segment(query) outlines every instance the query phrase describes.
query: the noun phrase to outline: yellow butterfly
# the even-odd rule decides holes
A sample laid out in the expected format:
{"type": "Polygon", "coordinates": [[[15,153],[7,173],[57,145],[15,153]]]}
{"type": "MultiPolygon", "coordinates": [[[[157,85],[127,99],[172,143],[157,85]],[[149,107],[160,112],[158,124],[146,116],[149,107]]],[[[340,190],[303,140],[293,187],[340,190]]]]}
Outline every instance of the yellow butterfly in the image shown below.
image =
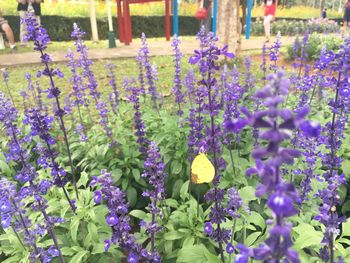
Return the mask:
{"type": "Polygon", "coordinates": [[[192,182],[196,184],[209,183],[214,179],[215,173],[215,169],[213,165],[204,153],[200,153],[200,154],[196,156],[192,163],[191,168],[191,176],[192,182]]]}

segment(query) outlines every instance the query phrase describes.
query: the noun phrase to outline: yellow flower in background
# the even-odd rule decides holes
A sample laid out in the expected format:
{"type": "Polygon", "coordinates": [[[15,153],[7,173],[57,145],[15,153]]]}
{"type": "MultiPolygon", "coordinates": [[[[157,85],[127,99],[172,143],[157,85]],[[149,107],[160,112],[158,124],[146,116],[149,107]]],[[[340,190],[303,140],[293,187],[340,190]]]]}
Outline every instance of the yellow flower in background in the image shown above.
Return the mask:
{"type": "Polygon", "coordinates": [[[209,183],[214,179],[215,173],[215,169],[213,165],[204,153],[200,153],[200,154],[196,156],[192,163],[191,168],[191,176],[192,182],[196,184],[209,183]]]}

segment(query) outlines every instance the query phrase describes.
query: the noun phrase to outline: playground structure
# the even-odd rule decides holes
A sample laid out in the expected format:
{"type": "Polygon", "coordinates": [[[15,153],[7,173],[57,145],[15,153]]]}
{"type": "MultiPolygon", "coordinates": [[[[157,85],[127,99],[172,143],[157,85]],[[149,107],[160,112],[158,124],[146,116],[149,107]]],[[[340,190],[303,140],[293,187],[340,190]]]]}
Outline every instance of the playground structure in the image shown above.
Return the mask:
{"type": "MultiPolygon", "coordinates": [[[[165,36],[167,41],[169,41],[171,36],[170,27],[170,13],[171,1],[173,5],[172,11],[173,11],[173,35],[179,35],[178,22],[178,0],[116,0],[117,4],[118,33],[119,41],[125,44],[125,45],[129,45],[132,41],[132,29],[130,9],[130,4],[139,4],[153,2],[157,2],[164,1],[165,7],[165,36]]],[[[251,10],[252,10],[252,0],[248,0],[247,8],[246,27],[245,38],[250,39],[251,10]]],[[[217,27],[218,0],[213,0],[212,32],[216,35],[217,27]]]]}
{"type": "MultiPolygon", "coordinates": [[[[117,16],[118,22],[119,40],[126,45],[130,44],[132,40],[132,32],[131,17],[129,4],[138,4],[143,3],[165,1],[165,34],[166,40],[170,40],[170,0],[116,0],[117,4],[117,16]]],[[[177,2],[176,0],[173,2],[177,2]]]]}

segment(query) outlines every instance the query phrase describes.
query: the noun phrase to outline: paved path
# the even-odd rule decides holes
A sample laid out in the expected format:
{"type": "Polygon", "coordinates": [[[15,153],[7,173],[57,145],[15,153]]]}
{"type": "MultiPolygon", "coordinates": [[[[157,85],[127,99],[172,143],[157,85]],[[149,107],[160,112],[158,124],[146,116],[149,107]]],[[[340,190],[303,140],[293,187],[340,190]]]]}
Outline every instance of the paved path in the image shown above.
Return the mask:
{"type": "MultiPolygon", "coordinates": [[[[130,58],[135,57],[140,46],[140,41],[136,41],[128,46],[118,43],[117,48],[111,49],[106,48],[94,49],[89,49],[89,57],[92,59],[107,59],[130,58]]],[[[40,59],[37,52],[27,52],[23,53],[7,54],[0,55],[0,66],[4,67],[40,63],[40,59]]],[[[148,42],[150,51],[150,55],[157,56],[173,54],[171,43],[161,39],[157,41],[152,40],[148,42]]],[[[242,50],[244,51],[258,49],[262,47],[264,39],[263,37],[255,37],[249,40],[242,39],[242,50]]],[[[192,39],[185,39],[181,42],[181,49],[184,54],[192,54],[194,50],[198,48],[198,44],[196,40],[192,39]]],[[[67,58],[65,58],[66,52],[60,51],[56,51],[50,52],[50,48],[47,49],[54,62],[58,62],[67,61],[67,58]]],[[[295,37],[282,37],[282,45],[291,44],[295,37]]],[[[273,38],[270,43],[274,40],[273,38]]]]}

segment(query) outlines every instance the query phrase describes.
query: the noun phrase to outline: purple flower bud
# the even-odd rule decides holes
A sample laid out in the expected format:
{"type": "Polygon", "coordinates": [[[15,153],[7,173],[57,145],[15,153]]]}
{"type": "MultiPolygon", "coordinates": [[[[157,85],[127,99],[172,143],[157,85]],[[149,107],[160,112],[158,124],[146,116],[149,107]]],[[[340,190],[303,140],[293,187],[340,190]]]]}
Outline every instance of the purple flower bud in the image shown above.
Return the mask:
{"type": "Polygon", "coordinates": [[[99,190],[98,190],[94,192],[94,200],[95,204],[99,204],[101,200],[102,196],[102,192],[99,190]]]}
{"type": "Polygon", "coordinates": [[[228,243],[226,247],[226,251],[228,254],[232,254],[234,251],[234,245],[233,247],[232,243],[228,243]]]}
{"type": "Polygon", "coordinates": [[[1,224],[4,229],[8,228],[10,226],[11,222],[11,217],[4,215],[3,215],[1,219],[1,224]]]}
{"type": "Polygon", "coordinates": [[[119,220],[118,221],[118,217],[114,214],[109,214],[106,219],[107,223],[111,226],[113,226],[117,224],[119,220]]]}
{"type": "Polygon", "coordinates": [[[275,194],[271,195],[267,203],[269,207],[277,216],[288,217],[295,215],[297,212],[293,205],[293,201],[287,196],[283,193],[273,193],[275,194]]]}
{"type": "Polygon", "coordinates": [[[248,258],[249,260],[248,256],[241,254],[237,254],[234,259],[234,263],[248,263],[248,258]]]}
{"type": "Polygon", "coordinates": [[[207,235],[211,235],[213,231],[213,228],[211,223],[210,222],[206,222],[204,226],[204,231],[207,235]]]}
{"type": "Polygon", "coordinates": [[[313,121],[306,121],[302,123],[299,128],[307,137],[319,137],[321,132],[321,126],[319,122],[313,121]]]}
{"type": "Polygon", "coordinates": [[[131,252],[127,258],[127,262],[130,263],[137,263],[138,261],[138,257],[136,253],[132,252],[131,252]]]}
{"type": "Polygon", "coordinates": [[[104,240],[105,246],[105,252],[108,252],[109,248],[110,248],[111,242],[110,240],[104,240]]]}
{"type": "Polygon", "coordinates": [[[59,256],[59,252],[55,247],[51,246],[48,250],[48,251],[51,255],[55,257],[59,256]]]}
{"type": "Polygon", "coordinates": [[[5,212],[6,214],[9,210],[10,212],[11,206],[9,202],[5,202],[1,204],[0,207],[0,211],[5,214],[5,212]]]}

